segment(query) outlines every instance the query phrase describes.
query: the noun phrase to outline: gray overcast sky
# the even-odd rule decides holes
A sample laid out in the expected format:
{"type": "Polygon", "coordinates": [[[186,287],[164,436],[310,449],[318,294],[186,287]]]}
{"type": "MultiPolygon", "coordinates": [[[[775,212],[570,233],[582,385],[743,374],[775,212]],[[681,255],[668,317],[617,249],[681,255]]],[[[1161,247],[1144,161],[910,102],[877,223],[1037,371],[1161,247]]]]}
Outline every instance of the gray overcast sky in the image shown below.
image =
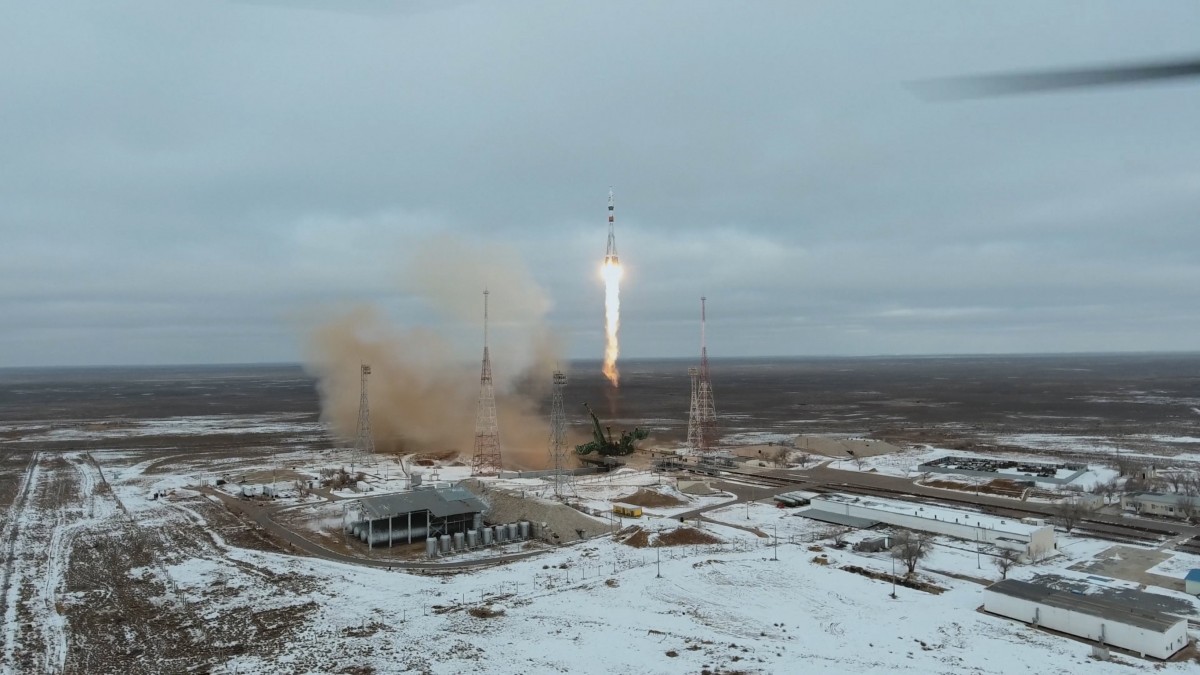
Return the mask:
{"type": "Polygon", "coordinates": [[[935,76],[1200,54],[1200,1],[1027,1],[624,2],[389,3],[378,0],[5,3],[0,20],[0,365],[289,361],[300,359],[308,327],[331,310],[374,302],[402,325],[436,325],[440,317],[400,283],[414,242],[440,233],[514,249],[553,303],[547,320],[564,336],[569,357],[601,356],[603,294],[595,271],[604,252],[606,188],[617,188],[618,243],[625,267],[622,344],[625,357],[687,356],[696,351],[699,295],[710,297],[710,352],[717,356],[1195,349],[1199,343],[1200,81],[1082,92],[936,104],[915,98],[903,83],[935,76]]]}

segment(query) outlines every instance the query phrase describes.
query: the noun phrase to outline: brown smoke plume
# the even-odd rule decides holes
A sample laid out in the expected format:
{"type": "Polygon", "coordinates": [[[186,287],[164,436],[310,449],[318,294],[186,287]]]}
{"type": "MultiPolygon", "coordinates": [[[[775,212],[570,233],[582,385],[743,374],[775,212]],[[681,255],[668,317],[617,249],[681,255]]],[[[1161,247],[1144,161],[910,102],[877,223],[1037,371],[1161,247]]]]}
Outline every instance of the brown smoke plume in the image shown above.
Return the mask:
{"type": "Polygon", "coordinates": [[[472,452],[482,350],[482,291],[486,285],[491,292],[490,349],[504,467],[521,468],[544,467],[548,461],[549,422],[538,410],[538,404],[546,395],[559,352],[559,342],[543,322],[550,305],[547,295],[534,281],[515,253],[502,247],[474,248],[456,239],[435,238],[416,246],[402,276],[403,287],[458,323],[453,330],[440,331],[393,326],[379,310],[365,306],[355,308],[318,327],[310,338],[307,368],[318,377],[323,419],[341,440],[351,445],[356,435],[359,400],[359,365],[364,362],[372,367],[369,383],[370,420],[377,449],[382,452],[458,452],[466,461],[472,452]],[[453,346],[466,328],[476,338],[453,346]]]}

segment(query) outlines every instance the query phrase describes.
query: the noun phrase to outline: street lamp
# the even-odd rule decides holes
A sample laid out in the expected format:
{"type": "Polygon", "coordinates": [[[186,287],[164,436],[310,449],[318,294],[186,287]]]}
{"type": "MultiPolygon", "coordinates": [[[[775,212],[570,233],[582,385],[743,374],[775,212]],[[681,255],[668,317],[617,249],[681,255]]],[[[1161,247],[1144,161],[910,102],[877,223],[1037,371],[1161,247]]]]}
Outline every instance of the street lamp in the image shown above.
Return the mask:
{"type": "Polygon", "coordinates": [[[981,532],[977,527],[977,569],[981,569],[981,532]]]}
{"type": "Polygon", "coordinates": [[[893,587],[891,596],[895,600],[897,596],[896,591],[896,575],[895,562],[896,558],[893,552],[892,559],[892,585],[893,587]]]}

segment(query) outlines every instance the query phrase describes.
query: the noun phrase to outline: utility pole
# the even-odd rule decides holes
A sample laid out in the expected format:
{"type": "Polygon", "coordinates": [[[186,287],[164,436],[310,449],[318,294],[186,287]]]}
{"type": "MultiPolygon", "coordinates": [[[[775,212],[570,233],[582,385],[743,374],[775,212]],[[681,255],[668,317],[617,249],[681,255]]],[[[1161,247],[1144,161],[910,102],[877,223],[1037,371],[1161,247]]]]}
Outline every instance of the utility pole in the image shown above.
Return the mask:
{"type": "Polygon", "coordinates": [[[656,554],[657,556],[656,561],[657,569],[656,578],[661,578],[661,548],[656,546],[656,554]]]}
{"type": "Polygon", "coordinates": [[[773,560],[777,561],[778,559],[777,555],[778,551],[778,541],[777,524],[772,527],[774,527],[774,555],[773,560]]]}

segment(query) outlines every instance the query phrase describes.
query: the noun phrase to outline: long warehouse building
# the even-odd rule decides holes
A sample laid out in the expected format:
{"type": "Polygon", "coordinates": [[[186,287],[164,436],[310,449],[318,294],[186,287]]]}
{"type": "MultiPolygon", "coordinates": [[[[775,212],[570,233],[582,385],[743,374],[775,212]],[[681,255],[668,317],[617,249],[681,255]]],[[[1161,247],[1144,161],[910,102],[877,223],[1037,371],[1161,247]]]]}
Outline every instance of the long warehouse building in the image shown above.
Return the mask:
{"type": "Polygon", "coordinates": [[[812,498],[810,511],[801,513],[819,520],[835,523],[839,520],[885,523],[914,530],[946,535],[965,540],[985,543],[1017,551],[1028,559],[1037,559],[1053,553],[1056,546],[1053,526],[1037,519],[1005,519],[979,513],[929,505],[870,497],[860,497],[841,494],[827,494],[812,498]]]}
{"type": "Polygon", "coordinates": [[[1095,595],[1060,590],[1044,585],[1007,578],[983,590],[985,611],[1109,646],[1117,647],[1145,656],[1166,659],[1188,645],[1187,620],[1142,606],[1135,602],[1120,601],[1095,595]]]}

